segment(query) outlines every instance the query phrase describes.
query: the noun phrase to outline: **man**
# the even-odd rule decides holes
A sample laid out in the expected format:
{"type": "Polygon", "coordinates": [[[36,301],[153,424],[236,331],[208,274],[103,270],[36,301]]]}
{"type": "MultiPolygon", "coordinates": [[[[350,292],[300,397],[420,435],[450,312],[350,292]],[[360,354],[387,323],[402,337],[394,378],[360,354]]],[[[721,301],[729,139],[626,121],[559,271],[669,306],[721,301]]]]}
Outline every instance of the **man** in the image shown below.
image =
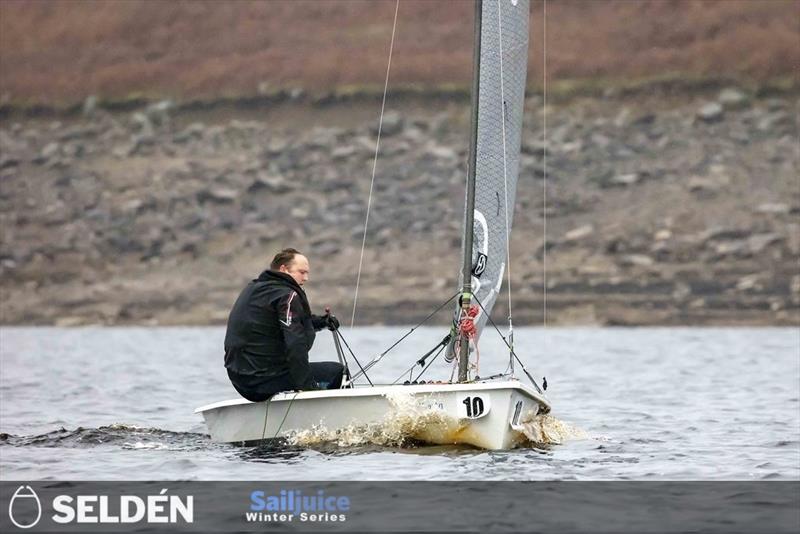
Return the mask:
{"type": "Polygon", "coordinates": [[[331,330],[339,329],[339,321],[328,312],[325,316],[312,315],[306,295],[302,287],[309,278],[310,266],[306,257],[293,248],[288,248],[277,253],[268,269],[245,287],[235,303],[229,316],[225,341],[225,366],[233,386],[245,398],[255,402],[264,401],[277,392],[294,390],[336,389],[341,386],[344,369],[339,362],[309,362],[308,353],[313,344],[316,332],[326,327],[331,330]]]}

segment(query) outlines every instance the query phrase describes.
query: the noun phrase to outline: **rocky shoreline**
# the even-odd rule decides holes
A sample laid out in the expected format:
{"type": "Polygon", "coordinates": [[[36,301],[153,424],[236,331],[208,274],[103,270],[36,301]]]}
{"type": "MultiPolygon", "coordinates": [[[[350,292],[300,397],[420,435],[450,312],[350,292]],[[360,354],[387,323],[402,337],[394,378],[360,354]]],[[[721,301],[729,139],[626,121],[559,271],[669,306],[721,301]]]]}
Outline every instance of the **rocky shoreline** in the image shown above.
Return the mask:
{"type": "MultiPolygon", "coordinates": [[[[278,248],[295,245],[312,258],[310,297],[315,306],[330,305],[349,324],[374,154],[377,111],[371,102],[316,106],[298,102],[245,110],[215,110],[206,114],[177,111],[168,100],[128,113],[108,113],[88,100],[81,118],[4,120],[0,125],[1,324],[63,325],[104,324],[221,324],[244,282],[258,273],[278,248]]],[[[655,325],[797,325],[800,321],[800,205],[797,94],[761,99],[732,87],[711,98],[700,95],[580,99],[547,109],[547,143],[543,136],[544,111],[538,96],[528,100],[512,247],[513,312],[517,324],[542,325],[546,284],[548,324],[655,325]]],[[[356,318],[358,324],[405,324],[417,322],[455,292],[459,260],[468,116],[465,102],[418,101],[397,103],[384,120],[356,318]]],[[[498,298],[497,318],[506,317],[506,302],[498,298]]]]}

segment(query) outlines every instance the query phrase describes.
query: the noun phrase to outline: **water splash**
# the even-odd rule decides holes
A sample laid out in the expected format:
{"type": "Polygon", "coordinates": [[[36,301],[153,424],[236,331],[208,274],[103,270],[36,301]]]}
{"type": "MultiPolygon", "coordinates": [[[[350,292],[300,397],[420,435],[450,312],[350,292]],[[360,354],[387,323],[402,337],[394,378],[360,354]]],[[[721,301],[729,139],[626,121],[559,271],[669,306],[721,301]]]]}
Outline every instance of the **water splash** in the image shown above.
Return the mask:
{"type": "Polygon", "coordinates": [[[523,418],[520,422],[521,431],[532,445],[559,445],[569,440],[582,440],[590,438],[584,430],[570,423],[562,421],[549,414],[538,414],[533,416],[529,415],[523,418]]]}
{"type": "Polygon", "coordinates": [[[406,393],[395,393],[385,396],[390,404],[390,409],[380,422],[368,424],[354,424],[344,428],[331,429],[318,425],[306,430],[293,431],[286,438],[290,445],[307,447],[327,443],[333,443],[341,447],[372,445],[395,447],[413,446],[423,442],[435,441],[438,436],[453,434],[462,428],[463,424],[440,408],[429,404],[406,393]]]}

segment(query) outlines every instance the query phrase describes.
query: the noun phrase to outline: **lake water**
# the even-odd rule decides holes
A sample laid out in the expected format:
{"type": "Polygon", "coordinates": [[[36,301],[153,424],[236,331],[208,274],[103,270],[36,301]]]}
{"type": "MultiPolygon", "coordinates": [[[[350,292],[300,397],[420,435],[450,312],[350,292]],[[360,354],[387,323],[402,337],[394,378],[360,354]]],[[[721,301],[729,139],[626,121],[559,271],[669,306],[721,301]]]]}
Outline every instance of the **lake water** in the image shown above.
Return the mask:
{"type": "MultiPolygon", "coordinates": [[[[535,377],[547,376],[554,417],[548,424],[561,443],[496,452],[449,447],[390,447],[374,444],[247,448],[210,442],[196,406],[236,396],[222,367],[223,328],[5,328],[0,329],[0,468],[3,480],[69,479],[74,480],[126,479],[303,480],[528,480],[551,479],[604,480],[725,480],[800,479],[800,329],[745,328],[565,329],[515,328],[517,351],[535,377]]],[[[394,350],[370,374],[374,382],[391,382],[446,334],[442,328],[421,328],[394,350]]],[[[373,327],[343,332],[362,363],[405,333],[407,328],[373,327]]],[[[489,331],[481,341],[481,375],[504,371],[507,362],[501,339],[489,331]]],[[[332,336],[321,332],[311,360],[334,359],[332,336]]],[[[437,360],[427,378],[448,378],[450,368],[437,360]]]]}

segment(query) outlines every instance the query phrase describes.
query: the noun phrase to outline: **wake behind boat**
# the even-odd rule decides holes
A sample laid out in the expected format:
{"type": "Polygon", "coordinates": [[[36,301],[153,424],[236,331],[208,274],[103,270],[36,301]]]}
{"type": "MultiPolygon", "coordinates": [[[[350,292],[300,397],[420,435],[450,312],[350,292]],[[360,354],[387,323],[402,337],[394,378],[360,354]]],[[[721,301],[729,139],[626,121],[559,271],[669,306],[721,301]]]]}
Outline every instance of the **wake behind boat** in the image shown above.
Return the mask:
{"type": "Polygon", "coordinates": [[[399,341],[362,367],[351,350],[350,355],[361,371],[351,378],[340,331],[333,334],[340,361],[347,370],[342,389],[280,393],[261,403],[240,399],[218,402],[197,409],[204,417],[213,441],[247,443],[314,433],[332,438],[349,429],[401,429],[404,437],[438,445],[464,444],[487,449],[508,449],[526,441],[525,425],[541,414],[549,413],[551,405],[514,350],[511,314],[511,290],[508,286],[509,330],[504,337],[489,315],[502,287],[504,274],[510,276],[509,242],[518,174],[527,65],[529,5],[527,0],[476,0],[471,130],[462,248],[463,258],[459,289],[439,310],[458,297],[451,330],[438,346],[422,355],[416,363],[423,366],[431,355],[432,359],[415,379],[412,374],[406,385],[373,385],[367,374],[399,341]],[[478,339],[489,322],[500,335],[510,351],[507,371],[482,380],[478,376],[478,339]],[[420,383],[420,378],[441,353],[452,367],[449,381],[420,383]],[[514,377],[515,364],[521,368],[533,387],[522,383],[514,377]],[[355,386],[355,380],[363,377],[370,385],[355,386]]]}

